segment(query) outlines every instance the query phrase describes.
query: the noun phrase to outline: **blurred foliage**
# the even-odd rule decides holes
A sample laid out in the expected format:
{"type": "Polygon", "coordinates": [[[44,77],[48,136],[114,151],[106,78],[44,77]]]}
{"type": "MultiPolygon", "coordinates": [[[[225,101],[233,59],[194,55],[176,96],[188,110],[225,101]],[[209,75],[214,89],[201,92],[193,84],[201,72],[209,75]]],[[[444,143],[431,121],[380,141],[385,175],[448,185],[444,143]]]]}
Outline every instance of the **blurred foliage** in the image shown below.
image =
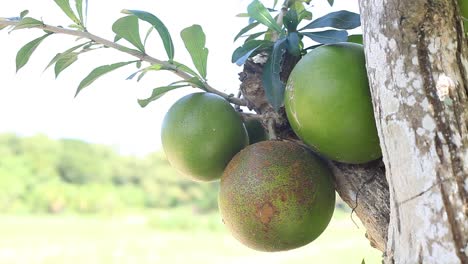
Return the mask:
{"type": "Polygon", "coordinates": [[[153,153],[144,157],[124,156],[119,154],[111,147],[89,143],[74,139],[54,140],[42,135],[27,137],[19,137],[13,134],[0,134],[0,213],[61,213],[65,212],[82,213],[113,213],[130,209],[157,208],[169,208],[185,206],[191,206],[194,212],[202,213],[217,210],[217,203],[218,183],[199,183],[193,182],[179,175],[171,168],[163,153],[153,153]]]}

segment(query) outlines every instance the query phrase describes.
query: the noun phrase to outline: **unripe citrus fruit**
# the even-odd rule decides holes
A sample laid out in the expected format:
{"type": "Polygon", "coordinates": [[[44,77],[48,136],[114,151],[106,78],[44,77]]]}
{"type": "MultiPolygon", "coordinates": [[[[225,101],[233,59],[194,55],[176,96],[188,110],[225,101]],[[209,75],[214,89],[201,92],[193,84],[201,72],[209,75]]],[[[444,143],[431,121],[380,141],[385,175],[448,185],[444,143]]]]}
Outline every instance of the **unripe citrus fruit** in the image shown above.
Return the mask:
{"type": "Polygon", "coordinates": [[[373,112],[369,87],[365,65],[365,59],[362,45],[351,43],[340,43],[318,47],[303,57],[293,69],[287,83],[285,95],[285,106],[288,119],[295,133],[308,145],[324,156],[333,160],[348,163],[363,163],[380,158],[381,152],[373,112]]]}
{"type": "Polygon", "coordinates": [[[248,144],[248,138],[246,130],[240,117],[230,104],[224,99],[217,95],[209,93],[194,93],[185,96],[178,100],[168,111],[163,121],[162,126],[161,136],[163,148],[170,163],[174,168],[183,174],[199,181],[210,181],[220,178],[226,166],[233,156],[248,144]]]}
{"type": "Polygon", "coordinates": [[[333,214],[335,203],[335,193],[329,168],[316,156],[306,149],[292,142],[274,141],[263,141],[247,147],[237,154],[228,165],[221,179],[219,198],[219,206],[223,221],[234,237],[250,248],[262,251],[280,251],[292,249],[308,244],[315,239],[325,230],[333,214]]]}
{"type": "Polygon", "coordinates": [[[262,124],[258,119],[247,119],[244,123],[248,133],[249,139],[249,143],[252,144],[262,141],[267,140],[268,136],[265,129],[262,124]]]}

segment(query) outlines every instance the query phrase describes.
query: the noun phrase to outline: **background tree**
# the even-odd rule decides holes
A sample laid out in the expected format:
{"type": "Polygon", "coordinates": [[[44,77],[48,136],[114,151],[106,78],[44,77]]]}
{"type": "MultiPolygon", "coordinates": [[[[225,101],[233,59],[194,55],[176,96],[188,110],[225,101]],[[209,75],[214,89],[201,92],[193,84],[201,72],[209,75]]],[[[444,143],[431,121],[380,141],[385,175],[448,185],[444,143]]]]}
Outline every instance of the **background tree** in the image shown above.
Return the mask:
{"type": "MultiPolygon", "coordinates": [[[[394,0],[384,1],[361,0],[360,3],[368,72],[385,167],[380,161],[362,165],[350,165],[328,161],[335,174],[336,189],[341,196],[355,211],[366,227],[368,236],[373,246],[385,252],[387,263],[401,263],[428,262],[467,263],[467,201],[466,179],[468,174],[467,95],[468,91],[467,70],[467,38],[463,30],[460,6],[456,1],[419,1],[408,3],[394,0]]],[[[309,37],[320,44],[349,40],[345,30],[353,27],[354,19],[348,13],[330,14],[324,23],[307,24],[314,31],[297,33],[297,24],[309,16],[303,4],[310,1],[285,1],[275,20],[259,1],[254,1],[249,6],[247,15],[256,21],[241,31],[241,36],[260,23],[269,28],[258,35],[249,35],[250,40],[233,53],[233,62],[245,65],[241,78],[240,97],[221,93],[206,82],[206,52],[204,32],[196,25],[182,31],[182,37],[193,59],[195,70],[175,61],[171,38],[167,29],[157,17],[146,12],[125,10],[126,16],[116,21],[113,27],[116,37],[114,42],[90,34],[86,29],[82,1],[77,1],[77,13],[73,12],[68,1],[55,1],[74,23],[71,29],[51,26],[22,13],[19,19],[0,19],[0,26],[12,26],[16,29],[37,28],[45,30],[46,34],[23,47],[18,54],[17,69],[23,67],[36,47],[52,33],[68,34],[87,40],[72,48],[61,53],[51,61],[57,75],[77,60],[79,54],[104,47],[110,47],[134,56],[137,60],[102,66],[92,71],[79,85],[77,94],[102,75],[123,66],[134,64],[140,69],[128,78],[141,78],[149,71],[169,70],[184,80],[155,89],[151,97],[138,101],[144,106],[171,90],[191,86],[220,95],[239,107],[245,106],[256,111],[258,115],[245,114],[245,118],[261,118],[271,136],[298,141],[292,133],[281,107],[285,81],[301,54],[300,37],[309,37]],[[147,55],[143,41],[134,34],[139,28],[139,21],[149,22],[162,38],[168,60],[160,60],[147,55]],[[133,45],[133,49],[116,43],[121,38],[133,45]],[[316,30],[323,27],[332,27],[338,30],[316,30]],[[266,36],[263,40],[253,41],[262,35],[266,36]],[[151,64],[142,68],[142,61],[151,64]],[[348,21],[344,25],[336,21],[348,21]],[[267,60],[261,60],[265,52],[267,60]]]]}

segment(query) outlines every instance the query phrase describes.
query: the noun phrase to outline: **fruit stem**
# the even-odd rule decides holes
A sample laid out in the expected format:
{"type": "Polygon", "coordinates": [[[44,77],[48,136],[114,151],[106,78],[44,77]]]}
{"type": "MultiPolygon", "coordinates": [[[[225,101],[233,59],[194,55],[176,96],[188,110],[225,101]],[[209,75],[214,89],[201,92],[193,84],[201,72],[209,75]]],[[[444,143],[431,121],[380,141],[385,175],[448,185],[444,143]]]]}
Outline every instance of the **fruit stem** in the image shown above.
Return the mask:
{"type": "MultiPolygon", "coordinates": [[[[289,2],[289,0],[285,0],[282,6],[280,13],[279,13],[276,21],[277,23],[280,27],[283,25],[283,21],[284,17],[286,14],[288,10],[289,2]]],[[[275,42],[279,37],[278,32],[274,31],[272,35],[272,41],[275,42]]]]}
{"type": "Polygon", "coordinates": [[[247,113],[241,112],[239,113],[244,121],[251,119],[255,119],[261,121],[263,121],[263,115],[256,114],[252,113],[247,113]]]}
{"type": "MultiPolygon", "coordinates": [[[[124,46],[85,31],[75,30],[52,26],[45,23],[34,28],[43,29],[44,31],[73,36],[81,38],[85,38],[108,47],[121,51],[151,64],[158,64],[163,66],[163,68],[168,69],[175,74],[185,80],[189,80],[193,77],[177,68],[177,66],[166,61],[163,61],[136,50],[130,49],[124,46]]],[[[204,81],[205,89],[208,92],[216,94],[226,99],[231,103],[241,106],[246,106],[247,104],[246,100],[229,95],[218,90],[212,87],[204,81]]],[[[0,27],[5,26],[17,26],[21,21],[14,21],[0,17],[0,27]]]]}
{"type": "Polygon", "coordinates": [[[275,120],[273,118],[269,118],[271,119],[268,119],[267,126],[268,132],[268,136],[270,140],[274,140],[278,138],[277,137],[275,129],[275,120]]]}

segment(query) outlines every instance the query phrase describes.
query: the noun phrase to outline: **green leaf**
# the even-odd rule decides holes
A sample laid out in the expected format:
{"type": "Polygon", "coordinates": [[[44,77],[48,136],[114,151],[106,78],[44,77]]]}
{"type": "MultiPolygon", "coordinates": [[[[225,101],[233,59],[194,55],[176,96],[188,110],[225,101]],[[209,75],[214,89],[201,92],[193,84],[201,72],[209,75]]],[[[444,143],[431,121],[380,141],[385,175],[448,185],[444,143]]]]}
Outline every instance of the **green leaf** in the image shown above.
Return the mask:
{"type": "Polygon", "coordinates": [[[249,35],[244,42],[245,43],[247,42],[255,39],[262,35],[263,35],[267,32],[265,31],[261,32],[260,32],[249,35]]]}
{"type": "Polygon", "coordinates": [[[185,84],[199,88],[205,90],[206,88],[203,82],[197,77],[191,77],[191,78],[178,81],[174,82],[170,84],[172,86],[176,84],[185,84]]]}
{"type": "Polygon", "coordinates": [[[361,263],[361,264],[365,264],[365,260],[364,257],[361,263]]]}
{"type": "Polygon", "coordinates": [[[74,23],[79,24],[80,24],[80,21],[75,14],[71,8],[69,1],[70,0],[54,0],[55,2],[62,10],[74,23]]]}
{"type": "Polygon", "coordinates": [[[199,78],[199,74],[198,74],[193,70],[189,67],[181,63],[174,61],[170,62],[177,67],[176,68],[183,71],[184,72],[189,74],[190,75],[197,77],[198,76],[199,78]]]}
{"type": "Polygon", "coordinates": [[[115,35],[114,38],[114,42],[118,42],[121,38],[122,40],[122,37],[118,35],[115,35]]]}
{"type": "Polygon", "coordinates": [[[346,41],[360,44],[363,44],[363,35],[359,34],[355,35],[352,35],[348,36],[348,40],[346,41]]]}
{"type": "Polygon", "coordinates": [[[251,23],[239,31],[239,33],[235,36],[234,41],[235,41],[244,34],[254,28],[260,24],[259,22],[253,22],[255,23],[251,23]]]}
{"type": "Polygon", "coordinates": [[[127,80],[131,80],[139,73],[145,73],[152,70],[155,71],[161,70],[164,69],[163,65],[161,64],[153,64],[152,66],[146,67],[135,72],[125,79],[127,80]]]}
{"type": "Polygon", "coordinates": [[[278,2],[278,0],[274,0],[273,9],[275,8],[278,2]]]}
{"type": "Polygon", "coordinates": [[[141,107],[145,107],[150,103],[158,99],[164,95],[166,93],[172,90],[180,88],[190,86],[187,84],[183,84],[185,85],[180,85],[166,86],[155,88],[152,93],[151,96],[145,99],[139,99],[138,102],[141,107]]]}
{"type": "Polygon", "coordinates": [[[298,23],[299,23],[304,19],[311,20],[312,18],[312,14],[311,12],[306,10],[302,1],[294,1],[291,7],[290,6],[290,10],[295,10],[298,16],[298,23]]]}
{"type": "Polygon", "coordinates": [[[196,68],[202,77],[206,79],[207,71],[207,64],[208,50],[205,46],[206,39],[203,31],[200,25],[193,25],[190,27],[186,28],[181,31],[181,36],[184,42],[186,48],[190,54],[193,62],[196,68]]]}
{"type": "Polygon", "coordinates": [[[257,0],[254,0],[247,8],[249,16],[261,23],[265,25],[269,28],[274,30],[279,33],[281,32],[281,28],[276,22],[261,2],[257,0]]]}
{"type": "Polygon", "coordinates": [[[23,19],[29,12],[29,10],[25,10],[21,12],[20,15],[20,19],[23,19]]]}
{"type": "Polygon", "coordinates": [[[80,83],[77,89],[75,96],[76,97],[80,91],[91,84],[100,77],[107,73],[108,73],[114,70],[132,63],[138,62],[136,61],[129,61],[127,62],[122,62],[109,65],[104,65],[96,68],[89,73],[80,83]]]}
{"type": "Polygon", "coordinates": [[[264,40],[252,40],[250,41],[245,43],[245,44],[238,48],[233,52],[231,62],[235,63],[239,66],[243,65],[248,58],[256,51],[260,49],[270,48],[273,46],[273,42],[264,40]]]}
{"type": "Polygon", "coordinates": [[[287,37],[287,49],[289,53],[290,54],[296,57],[300,56],[301,54],[301,43],[300,45],[301,40],[297,32],[291,32],[287,37]]]}
{"type": "Polygon", "coordinates": [[[82,25],[84,25],[83,7],[83,0],[75,0],[76,9],[78,13],[79,18],[82,25]]]}
{"type": "Polygon", "coordinates": [[[347,31],[343,30],[325,30],[327,31],[313,32],[302,32],[300,33],[307,37],[319,43],[324,44],[331,44],[341,42],[346,42],[348,37],[348,35],[347,31]]]}
{"type": "Polygon", "coordinates": [[[73,52],[71,53],[69,53],[62,56],[58,59],[55,65],[55,77],[57,78],[60,73],[67,68],[72,64],[78,60],[78,54],[80,53],[73,52]]]}
{"type": "Polygon", "coordinates": [[[24,17],[26,18],[21,19],[18,23],[13,29],[14,30],[16,30],[28,28],[33,28],[43,26],[44,24],[43,22],[33,18],[29,17],[24,17]]]}
{"type": "Polygon", "coordinates": [[[300,30],[317,28],[330,27],[340,29],[353,29],[358,27],[361,25],[360,20],[360,15],[346,10],[341,11],[333,12],[319,18],[313,21],[300,30]]]}
{"type": "Polygon", "coordinates": [[[155,27],[150,27],[147,32],[143,42],[144,46],[146,46],[146,45],[148,38],[152,32],[154,28],[155,27]]]}
{"type": "Polygon", "coordinates": [[[329,5],[332,6],[333,6],[334,2],[334,0],[328,0],[329,5]]]}
{"type": "Polygon", "coordinates": [[[149,23],[157,30],[161,38],[167,54],[170,61],[172,61],[174,57],[174,47],[172,39],[169,32],[167,28],[159,18],[152,14],[148,12],[136,10],[123,10],[124,13],[131,14],[139,18],[140,19],[149,23]]]}
{"type": "Polygon", "coordinates": [[[275,42],[272,52],[268,60],[264,66],[262,79],[262,83],[265,90],[266,96],[268,100],[275,110],[277,112],[282,105],[284,100],[284,96],[285,84],[281,81],[280,76],[282,60],[287,47],[287,38],[282,38],[275,42]]]}
{"type": "Polygon", "coordinates": [[[142,43],[139,32],[139,26],[138,17],[131,15],[120,18],[116,21],[114,23],[112,27],[113,32],[119,36],[123,38],[129,42],[142,52],[146,51],[142,43]]]}
{"type": "Polygon", "coordinates": [[[44,35],[38,38],[37,38],[23,46],[18,52],[16,56],[16,72],[18,72],[22,67],[26,65],[30,58],[32,54],[43,40],[52,34],[48,33],[44,35]]]}
{"type": "Polygon", "coordinates": [[[80,44],[73,47],[61,53],[57,53],[54,57],[49,63],[44,70],[44,71],[46,70],[55,63],[63,56],[72,52],[80,48],[85,45],[90,43],[91,42],[86,42],[81,44],[80,44]]]}
{"type": "Polygon", "coordinates": [[[249,17],[249,14],[247,13],[240,13],[235,16],[237,17],[249,17]]]}

